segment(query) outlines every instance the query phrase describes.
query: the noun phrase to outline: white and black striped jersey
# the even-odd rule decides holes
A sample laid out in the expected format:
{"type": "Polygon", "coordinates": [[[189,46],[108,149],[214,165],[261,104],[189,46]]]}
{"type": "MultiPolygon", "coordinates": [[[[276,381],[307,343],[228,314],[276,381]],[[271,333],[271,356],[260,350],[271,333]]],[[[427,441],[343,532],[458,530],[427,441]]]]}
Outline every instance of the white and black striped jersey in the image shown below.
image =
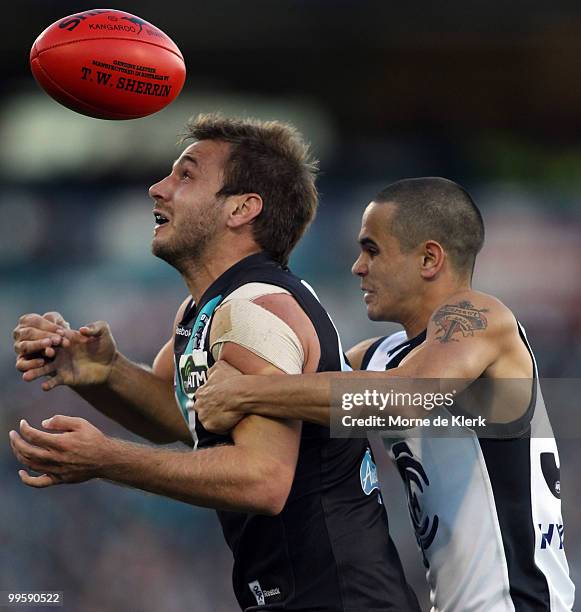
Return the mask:
{"type": "MultiPolygon", "coordinates": [[[[426,567],[433,612],[449,612],[570,611],[573,605],[574,589],[564,551],[564,534],[560,497],[559,458],[540,388],[536,363],[523,329],[519,324],[520,336],[531,354],[534,372],[533,389],[525,434],[519,437],[507,439],[480,439],[468,429],[463,437],[457,437],[457,426],[448,438],[423,436],[418,430],[410,429],[404,438],[384,438],[383,443],[404,481],[411,519],[426,567]]],[[[408,353],[425,340],[426,331],[409,341],[403,331],[379,339],[366,352],[361,369],[382,371],[396,367],[408,353]]]]}

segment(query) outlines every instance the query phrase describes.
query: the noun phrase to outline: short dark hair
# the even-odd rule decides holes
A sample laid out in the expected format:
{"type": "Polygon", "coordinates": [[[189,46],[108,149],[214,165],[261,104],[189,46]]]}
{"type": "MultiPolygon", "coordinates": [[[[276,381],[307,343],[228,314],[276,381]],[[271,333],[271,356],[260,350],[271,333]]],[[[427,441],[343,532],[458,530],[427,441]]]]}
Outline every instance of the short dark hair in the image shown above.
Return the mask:
{"type": "Polygon", "coordinates": [[[263,209],[253,224],[254,238],[260,247],[283,265],[287,263],[289,255],[315,216],[318,203],[318,195],[315,183],[318,170],[318,161],[312,157],[309,146],[293,126],[277,121],[262,121],[255,119],[227,118],[219,114],[201,114],[188,122],[184,139],[223,141],[231,145],[231,152],[224,169],[224,185],[217,195],[222,196],[256,193],[262,197],[263,209]]]}
{"type": "Polygon", "coordinates": [[[450,180],[438,177],[425,177],[400,180],[388,186],[376,195],[374,201],[378,203],[392,203],[397,206],[392,220],[392,233],[397,237],[404,252],[411,250],[424,241],[434,240],[440,243],[448,254],[455,270],[460,273],[472,273],[476,257],[484,242],[484,226],[481,214],[468,192],[458,184],[450,180]]]}

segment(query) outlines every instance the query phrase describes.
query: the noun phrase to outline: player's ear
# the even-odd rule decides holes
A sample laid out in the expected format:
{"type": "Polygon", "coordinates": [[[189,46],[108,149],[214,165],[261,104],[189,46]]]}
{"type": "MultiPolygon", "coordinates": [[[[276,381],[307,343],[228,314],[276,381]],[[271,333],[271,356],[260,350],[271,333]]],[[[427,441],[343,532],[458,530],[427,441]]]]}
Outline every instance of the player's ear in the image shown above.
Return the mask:
{"type": "Polygon", "coordinates": [[[236,228],[253,222],[262,211],[263,203],[261,196],[255,193],[235,195],[230,197],[232,205],[230,211],[227,222],[227,226],[231,228],[236,228]]]}
{"type": "Polygon", "coordinates": [[[421,276],[426,280],[433,279],[442,269],[446,257],[444,249],[438,242],[430,240],[425,242],[422,247],[421,255],[420,272],[421,276]]]}

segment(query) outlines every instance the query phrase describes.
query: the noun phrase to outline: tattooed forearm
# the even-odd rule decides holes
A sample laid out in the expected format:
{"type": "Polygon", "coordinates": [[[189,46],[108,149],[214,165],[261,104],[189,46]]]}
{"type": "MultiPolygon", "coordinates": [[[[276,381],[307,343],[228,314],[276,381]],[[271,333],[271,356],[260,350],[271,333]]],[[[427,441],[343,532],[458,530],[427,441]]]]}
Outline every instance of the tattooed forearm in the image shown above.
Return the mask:
{"type": "Polygon", "coordinates": [[[462,335],[459,337],[473,336],[475,331],[487,329],[487,319],[482,313],[488,312],[488,309],[476,309],[470,301],[462,301],[457,304],[446,304],[439,308],[433,316],[433,321],[437,327],[436,338],[443,343],[454,341],[459,341],[454,335],[462,335]]]}

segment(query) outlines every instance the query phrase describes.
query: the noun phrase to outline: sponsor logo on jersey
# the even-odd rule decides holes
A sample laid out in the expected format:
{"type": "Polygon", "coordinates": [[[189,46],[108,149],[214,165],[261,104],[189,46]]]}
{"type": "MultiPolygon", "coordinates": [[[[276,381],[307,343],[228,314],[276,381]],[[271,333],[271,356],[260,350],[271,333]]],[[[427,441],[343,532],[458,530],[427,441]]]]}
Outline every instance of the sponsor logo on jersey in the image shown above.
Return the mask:
{"type": "Polygon", "coordinates": [[[258,605],[265,605],[267,599],[275,597],[279,598],[281,595],[281,591],[279,587],[276,587],[265,590],[262,589],[258,580],[248,583],[248,585],[256,600],[258,605]]]}
{"type": "Polygon", "coordinates": [[[360,481],[363,492],[367,495],[369,495],[375,490],[379,490],[379,482],[377,472],[377,468],[372,458],[370,449],[368,447],[367,449],[361,463],[360,470],[360,481]]]}
{"type": "Polygon", "coordinates": [[[193,350],[191,354],[185,354],[180,357],[179,370],[183,391],[188,397],[192,398],[195,391],[207,381],[207,369],[208,371],[207,355],[205,351],[197,350],[193,350]]]}
{"type": "Polygon", "coordinates": [[[178,335],[188,337],[191,335],[191,330],[180,326],[177,326],[175,332],[178,335]]]}
{"type": "Polygon", "coordinates": [[[265,595],[258,580],[252,582],[248,583],[248,585],[255,598],[258,606],[265,605],[265,595]]]}
{"type": "Polygon", "coordinates": [[[196,331],[194,335],[194,346],[200,348],[202,343],[202,339],[208,323],[211,318],[206,313],[202,313],[200,316],[198,325],[196,331]]]}
{"type": "Polygon", "coordinates": [[[436,535],[439,524],[439,515],[434,515],[433,519],[425,514],[421,506],[421,496],[430,483],[429,479],[422,465],[414,456],[408,445],[404,442],[399,442],[393,445],[392,450],[398,470],[404,482],[407,492],[409,513],[414,527],[418,543],[423,553],[425,567],[429,568],[429,564],[425,552],[432,544],[436,535]]]}
{"type": "Polygon", "coordinates": [[[559,537],[554,539],[556,543],[558,538],[558,547],[561,551],[564,547],[564,524],[550,523],[546,526],[539,522],[539,529],[541,533],[541,543],[540,547],[542,550],[552,546],[551,545],[555,534],[559,537]]]}

